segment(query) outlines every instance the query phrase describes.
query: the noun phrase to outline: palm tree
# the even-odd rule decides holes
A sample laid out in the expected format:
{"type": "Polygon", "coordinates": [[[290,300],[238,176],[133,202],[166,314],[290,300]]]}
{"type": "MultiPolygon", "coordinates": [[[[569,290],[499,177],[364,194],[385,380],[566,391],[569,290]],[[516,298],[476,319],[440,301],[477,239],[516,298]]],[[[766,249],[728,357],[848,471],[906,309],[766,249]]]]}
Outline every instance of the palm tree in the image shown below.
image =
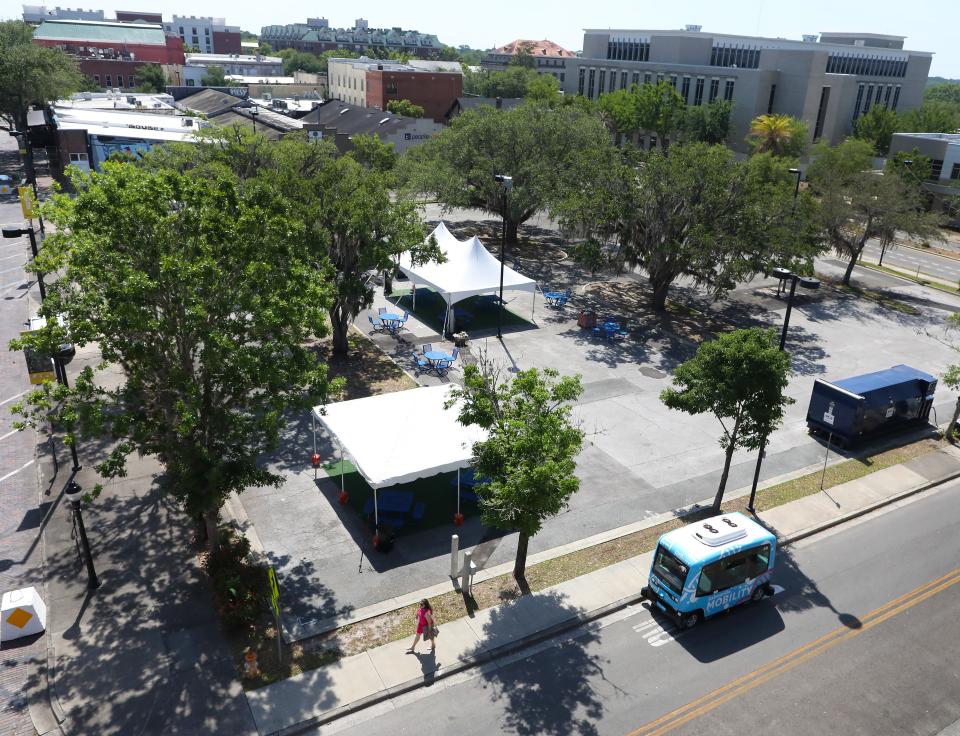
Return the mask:
{"type": "Polygon", "coordinates": [[[751,146],[753,153],[769,153],[775,156],[798,156],[802,154],[806,146],[807,128],[803,122],[786,114],[765,114],[757,117],[752,121],[747,141],[751,146]]]}

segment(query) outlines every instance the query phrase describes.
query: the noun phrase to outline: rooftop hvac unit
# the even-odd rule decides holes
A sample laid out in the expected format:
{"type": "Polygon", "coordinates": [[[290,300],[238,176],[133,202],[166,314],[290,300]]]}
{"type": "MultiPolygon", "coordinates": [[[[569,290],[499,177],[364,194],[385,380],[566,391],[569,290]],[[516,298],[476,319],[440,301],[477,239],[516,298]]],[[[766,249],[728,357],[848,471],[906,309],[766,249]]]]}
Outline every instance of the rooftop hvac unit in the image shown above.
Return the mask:
{"type": "Polygon", "coordinates": [[[687,24],[684,29],[689,32],[695,32],[699,33],[702,29],[702,25],[687,24]]]}

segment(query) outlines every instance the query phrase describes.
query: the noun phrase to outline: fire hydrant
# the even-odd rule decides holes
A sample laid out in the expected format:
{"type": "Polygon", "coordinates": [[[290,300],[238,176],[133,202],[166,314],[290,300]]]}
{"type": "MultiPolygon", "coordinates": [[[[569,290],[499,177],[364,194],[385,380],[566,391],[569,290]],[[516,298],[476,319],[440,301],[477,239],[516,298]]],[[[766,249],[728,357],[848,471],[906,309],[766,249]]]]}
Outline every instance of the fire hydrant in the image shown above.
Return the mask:
{"type": "Polygon", "coordinates": [[[257,656],[256,652],[249,648],[244,655],[244,678],[255,678],[260,676],[260,672],[258,666],[257,656]]]}

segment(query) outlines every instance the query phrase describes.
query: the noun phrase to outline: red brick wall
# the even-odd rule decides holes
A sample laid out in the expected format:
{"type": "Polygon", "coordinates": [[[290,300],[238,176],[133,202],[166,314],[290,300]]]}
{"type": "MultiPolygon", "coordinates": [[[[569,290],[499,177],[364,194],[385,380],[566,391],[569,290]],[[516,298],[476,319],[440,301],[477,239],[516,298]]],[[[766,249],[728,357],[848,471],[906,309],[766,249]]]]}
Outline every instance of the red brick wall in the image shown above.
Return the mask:
{"type": "Polygon", "coordinates": [[[70,153],[88,153],[87,134],[85,130],[57,130],[57,144],[60,160],[61,170],[65,169],[71,163],[70,158],[70,153]]]}
{"type": "Polygon", "coordinates": [[[132,53],[138,63],[146,61],[167,64],[184,64],[183,42],[177,37],[166,36],[167,42],[165,46],[135,44],[119,46],[115,43],[98,41],[76,41],[69,44],[62,41],[43,39],[34,39],[35,43],[51,47],[64,46],[79,46],[110,49],[120,52],[132,53]]]}
{"type": "Polygon", "coordinates": [[[241,38],[239,32],[223,32],[213,31],[213,47],[214,53],[221,54],[229,54],[233,53],[238,54],[243,53],[241,45],[241,38]]]}
{"type": "Polygon", "coordinates": [[[131,76],[135,77],[137,68],[144,65],[142,62],[136,61],[89,59],[78,59],[81,72],[95,79],[101,87],[132,89],[129,81],[131,76]],[[122,76],[122,80],[118,80],[118,75],[122,76]],[[109,85],[106,77],[110,76],[109,85]]]}
{"type": "Polygon", "coordinates": [[[385,109],[388,101],[405,99],[424,108],[424,117],[431,118],[437,122],[444,122],[444,116],[456,99],[462,95],[462,75],[450,73],[410,72],[376,71],[367,71],[366,93],[367,106],[385,109]]]}

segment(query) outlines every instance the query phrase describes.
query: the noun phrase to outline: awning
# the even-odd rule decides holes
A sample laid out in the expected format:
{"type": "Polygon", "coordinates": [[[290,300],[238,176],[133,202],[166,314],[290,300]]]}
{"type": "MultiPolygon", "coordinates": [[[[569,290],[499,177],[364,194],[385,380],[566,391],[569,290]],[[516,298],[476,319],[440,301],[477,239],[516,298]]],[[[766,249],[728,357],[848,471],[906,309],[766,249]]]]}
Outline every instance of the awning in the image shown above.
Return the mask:
{"type": "Polygon", "coordinates": [[[449,384],[395,392],[314,407],[314,415],[352,459],[360,474],[372,488],[377,489],[470,466],[473,443],[486,439],[487,432],[480,427],[460,425],[458,405],[444,408],[453,389],[449,384]]]}

